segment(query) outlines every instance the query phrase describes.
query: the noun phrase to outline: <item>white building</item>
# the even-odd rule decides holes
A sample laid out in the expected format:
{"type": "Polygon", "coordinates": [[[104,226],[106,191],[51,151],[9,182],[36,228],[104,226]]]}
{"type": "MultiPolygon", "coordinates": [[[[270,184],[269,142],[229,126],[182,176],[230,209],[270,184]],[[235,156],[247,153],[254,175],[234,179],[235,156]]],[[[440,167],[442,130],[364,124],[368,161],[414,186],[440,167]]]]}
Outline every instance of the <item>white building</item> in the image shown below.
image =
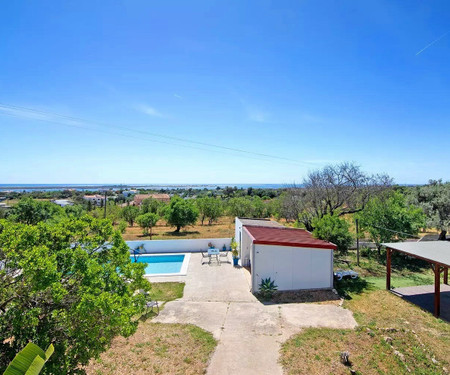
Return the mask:
{"type": "Polygon", "coordinates": [[[264,226],[242,225],[241,236],[240,256],[243,261],[247,259],[251,269],[251,287],[253,292],[257,292],[262,279],[272,278],[280,291],[287,290],[314,289],[328,289],[333,287],[333,253],[338,247],[331,243],[314,238],[311,233],[303,229],[290,228],[279,226],[264,226]]]}
{"type": "Polygon", "coordinates": [[[65,199],[55,199],[57,200],[53,200],[52,202],[62,207],[68,206],[72,206],[73,204],[73,202],[69,200],[65,199]]]}
{"type": "Polygon", "coordinates": [[[97,195],[86,195],[82,198],[85,200],[89,201],[94,205],[100,206],[104,204],[105,200],[105,197],[101,195],[95,194],[97,195]]]}
{"type": "Polygon", "coordinates": [[[123,195],[126,197],[137,194],[139,192],[136,190],[125,190],[122,192],[122,196],[123,195]]]}

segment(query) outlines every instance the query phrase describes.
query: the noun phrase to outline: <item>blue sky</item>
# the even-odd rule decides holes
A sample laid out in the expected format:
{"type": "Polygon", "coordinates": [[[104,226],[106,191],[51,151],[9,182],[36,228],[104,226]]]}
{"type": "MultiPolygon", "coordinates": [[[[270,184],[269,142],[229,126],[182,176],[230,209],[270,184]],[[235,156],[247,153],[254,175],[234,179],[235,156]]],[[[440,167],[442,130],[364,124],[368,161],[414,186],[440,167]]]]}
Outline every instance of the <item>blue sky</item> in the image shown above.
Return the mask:
{"type": "Polygon", "coordinates": [[[399,183],[425,183],[429,178],[450,180],[450,74],[449,1],[219,1],[16,1],[3,2],[0,17],[0,130],[1,137],[0,183],[283,183],[300,182],[308,171],[330,163],[353,160],[369,173],[387,172],[399,183]]]}

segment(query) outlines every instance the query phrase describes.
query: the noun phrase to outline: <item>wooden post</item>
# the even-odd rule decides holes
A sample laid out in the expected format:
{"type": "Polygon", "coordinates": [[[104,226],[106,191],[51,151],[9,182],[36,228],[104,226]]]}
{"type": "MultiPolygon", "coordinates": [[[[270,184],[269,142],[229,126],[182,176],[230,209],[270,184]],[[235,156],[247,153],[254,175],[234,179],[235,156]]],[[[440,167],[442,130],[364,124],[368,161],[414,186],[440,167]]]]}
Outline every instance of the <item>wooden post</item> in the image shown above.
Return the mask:
{"type": "Polygon", "coordinates": [[[386,254],[387,258],[386,265],[387,269],[386,276],[386,290],[390,290],[391,288],[391,255],[392,251],[390,248],[386,248],[386,254]]]}
{"type": "Polygon", "coordinates": [[[444,284],[449,285],[448,282],[448,267],[445,267],[444,270],[444,284]]]}
{"type": "Polygon", "coordinates": [[[359,239],[359,220],[357,219],[355,219],[356,233],[357,252],[357,265],[359,268],[360,264],[360,256],[359,239]]]}
{"type": "Polygon", "coordinates": [[[440,268],[439,264],[436,263],[434,266],[435,278],[435,286],[434,307],[434,315],[439,318],[440,312],[440,268]]]}

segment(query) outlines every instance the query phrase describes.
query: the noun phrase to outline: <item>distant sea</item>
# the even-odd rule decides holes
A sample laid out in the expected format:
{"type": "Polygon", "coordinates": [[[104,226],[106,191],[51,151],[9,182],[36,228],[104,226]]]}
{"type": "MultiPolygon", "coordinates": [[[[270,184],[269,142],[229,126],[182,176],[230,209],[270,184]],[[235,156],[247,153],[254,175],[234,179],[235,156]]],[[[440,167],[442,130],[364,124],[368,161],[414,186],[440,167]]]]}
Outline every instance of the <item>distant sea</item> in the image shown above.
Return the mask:
{"type": "Polygon", "coordinates": [[[230,183],[228,184],[0,184],[0,191],[23,191],[27,192],[36,191],[55,191],[71,189],[82,191],[91,190],[100,190],[104,189],[111,190],[134,189],[148,189],[157,190],[166,189],[170,190],[183,189],[205,189],[212,190],[218,187],[223,188],[227,186],[247,189],[248,188],[275,189],[287,187],[287,184],[236,184],[230,183]]]}

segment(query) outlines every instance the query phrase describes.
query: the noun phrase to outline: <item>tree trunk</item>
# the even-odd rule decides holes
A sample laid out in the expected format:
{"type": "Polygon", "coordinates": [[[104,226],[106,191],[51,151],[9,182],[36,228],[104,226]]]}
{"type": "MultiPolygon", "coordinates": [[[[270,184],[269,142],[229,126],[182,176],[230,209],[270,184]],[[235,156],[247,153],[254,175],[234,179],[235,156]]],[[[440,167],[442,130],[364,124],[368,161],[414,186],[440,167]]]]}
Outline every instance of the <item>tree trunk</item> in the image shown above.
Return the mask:
{"type": "Polygon", "coordinates": [[[446,240],[446,235],[447,231],[445,230],[441,230],[441,233],[439,235],[438,240],[446,240]]]}
{"type": "Polygon", "coordinates": [[[177,227],[175,231],[177,233],[179,233],[181,228],[180,224],[179,226],[178,224],[177,227]]]}

